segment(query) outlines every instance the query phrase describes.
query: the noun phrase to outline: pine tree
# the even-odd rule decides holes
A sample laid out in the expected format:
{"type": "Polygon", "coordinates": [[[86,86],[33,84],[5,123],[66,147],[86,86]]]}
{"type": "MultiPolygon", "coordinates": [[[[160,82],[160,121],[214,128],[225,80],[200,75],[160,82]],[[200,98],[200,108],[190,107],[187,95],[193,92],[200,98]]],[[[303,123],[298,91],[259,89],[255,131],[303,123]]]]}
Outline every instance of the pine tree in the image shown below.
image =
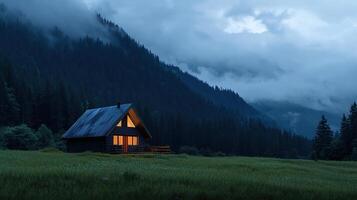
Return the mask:
{"type": "Polygon", "coordinates": [[[340,137],[337,137],[332,141],[331,146],[331,153],[330,151],[329,159],[334,160],[341,160],[346,156],[345,153],[345,147],[340,137]]]}
{"type": "Polygon", "coordinates": [[[352,147],[351,160],[357,161],[357,139],[356,139],[352,141],[352,147]]]}
{"type": "Polygon", "coordinates": [[[331,145],[333,137],[333,135],[329,125],[325,117],[323,115],[322,117],[317,128],[315,137],[313,142],[314,153],[317,159],[328,159],[331,151],[331,145]]]}
{"type": "Polygon", "coordinates": [[[0,77],[0,125],[15,125],[18,121],[19,123],[19,117],[20,107],[16,99],[13,89],[8,87],[6,82],[0,77]]]}
{"type": "Polygon", "coordinates": [[[351,145],[352,137],[350,127],[350,121],[344,114],[341,121],[340,134],[340,138],[342,143],[344,147],[344,154],[346,155],[350,153],[351,151],[351,145]]]}
{"type": "Polygon", "coordinates": [[[352,106],[351,106],[349,118],[351,127],[351,147],[352,145],[352,141],[355,139],[357,139],[357,105],[355,101],[352,106]]]}
{"type": "Polygon", "coordinates": [[[1,77],[0,78],[0,126],[6,125],[7,121],[7,117],[6,113],[7,107],[6,103],[7,101],[7,91],[5,86],[5,82],[3,81],[1,77]]]}

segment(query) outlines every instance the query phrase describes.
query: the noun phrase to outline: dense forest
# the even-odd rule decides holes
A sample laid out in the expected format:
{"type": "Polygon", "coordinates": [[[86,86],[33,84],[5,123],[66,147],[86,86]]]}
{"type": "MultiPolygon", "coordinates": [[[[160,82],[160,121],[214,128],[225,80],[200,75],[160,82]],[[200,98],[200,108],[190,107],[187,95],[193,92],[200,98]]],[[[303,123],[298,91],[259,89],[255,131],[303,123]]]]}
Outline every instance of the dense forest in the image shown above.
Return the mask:
{"type": "Polygon", "coordinates": [[[312,155],[313,159],[336,160],[357,160],[357,104],[353,103],[350,109],[350,112],[347,116],[344,114],[341,121],[340,131],[334,134],[331,129],[325,116],[323,116],[319,123],[317,128],[315,137],[313,141],[313,151],[312,155]]]}
{"type": "Polygon", "coordinates": [[[227,154],[285,157],[307,156],[310,151],[310,141],[306,139],[275,127],[270,120],[246,103],[236,92],[212,87],[173,66],[161,62],[158,57],[134,40],[118,26],[98,15],[97,19],[99,24],[107,29],[111,42],[92,37],[72,38],[54,26],[49,32],[33,25],[20,17],[6,14],[6,9],[2,9],[0,24],[0,127],[0,144],[5,148],[33,149],[48,145],[57,145],[63,147],[60,138],[63,133],[85,109],[100,106],[114,105],[118,102],[133,102],[153,136],[152,144],[169,144],[176,152],[183,146],[195,147],[202,152],[223,152],[227,154]],[[27,147],[21,138],[29,138],[32,144],[41,141],[46,141],[36,147],[27,147]],[[53,137],[47,136],[53,133],[53,137]]]}

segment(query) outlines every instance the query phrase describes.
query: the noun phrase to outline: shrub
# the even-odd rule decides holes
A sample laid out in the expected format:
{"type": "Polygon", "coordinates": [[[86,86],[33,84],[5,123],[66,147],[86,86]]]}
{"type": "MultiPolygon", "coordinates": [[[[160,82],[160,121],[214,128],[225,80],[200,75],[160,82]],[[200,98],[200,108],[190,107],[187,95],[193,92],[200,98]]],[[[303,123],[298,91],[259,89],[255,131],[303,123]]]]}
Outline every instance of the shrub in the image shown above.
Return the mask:
{"type": "Polygon", "coordinates": [[[40,150],[41,152],[50,153],[58,153],[63,152],[58,149],[54,147],[46,147],[48,148],[44,148],[40,150]]]}
{"type": "Polygon", "coordinates": [[[43,123],[37,131],[36,130],[36,135],[38,139],[38,148],[42,149],[43,148],[51,146],[54,146],[54,139],[52,131],[45,125],[43,123]]]}
{"type": "Polygon", "coordinates": [[[316,151],[313,151],[311,154],[311,159],[315,161],[318,161],[318,157],[316,151]]]}
{"type": "Polygon", "coordinates": [[[357,161],[357,147],[354,147],[351,155],[351,160],[356,161],[357,161]]]}
{"type": "Polygon", "coordinates": [[[199,155],[199,151],[196,147],[186,146],[182,146],[181,148],[180,146],[179,153],[184,153],[190,155],[199,155]]]}
{"type": "Polygon", "coordinates": [[[37,136],[34,134],[32,129],[27,126],[28,125],[22,124],[24,125],[21,125],[5,129],[3,135],[3,142],[6,148],[10,149],[29,150],[33,150],[37,148],[37,144],[38,140],[37,136]]]}
{"type": "Polygon", "coordinates": [[[226,156],[226,154],[220,151],[213,153],[213,156],[217,157],[221,157],[226,156]]]}
{"type": "Polygon", "coordinates": [[[54,144],[55,148],[56,148],[61,151],[66,151],[66,145],[63,139],[62,138],[63,133],[64,135],[64,131],[62,130],[60,131],[56,134],[54,134],[54,144]]]}
{"type": "Polygon", "coordinates": [[[213,152],[208,148],[204,148],[200,149],[200,154],[202,154],[204,156],[210,156],[208,157],[213,156],[214,156],[214,152],[213,152]]]}

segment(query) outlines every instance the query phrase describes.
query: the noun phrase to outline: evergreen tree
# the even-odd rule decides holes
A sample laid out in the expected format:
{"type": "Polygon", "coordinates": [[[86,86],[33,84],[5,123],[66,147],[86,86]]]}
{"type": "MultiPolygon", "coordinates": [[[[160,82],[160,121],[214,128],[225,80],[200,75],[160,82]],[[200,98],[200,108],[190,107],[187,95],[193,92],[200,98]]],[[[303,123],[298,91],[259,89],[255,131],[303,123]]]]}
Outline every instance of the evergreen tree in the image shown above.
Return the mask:
{"type": "Polygon", "coordinates": [[[7,124],[7,91],[6,86],[4,80],[3,80],[0,75],[0,126],[3,126],[7,124]]]}
{"type": "Polygon", "coordinates": [[[330,155],[331,151],[331,145],[333,137],[333,135],[329,125],[325,117],[326,116],[322,116],[317,128],[315,137],[313,143],[314,152],[315,152],[317,160],[318,159],[328,159],[330,155]]]}
{"type": "Polygon", "coordinates": [[[341,137],[338,137],[333,140],[331,144],[331,151],[329,157],[329,159],[334,160],[342,160],[345,156],[345,148],[344,144],[340,138],[341,137]]]}
{"type": "Polygon", "coordinates": [[[12,125],[16,124],[19,120],[19,111],[20,113],[19,105],[16,99],[13,89],[8,87],[6,82],[0,77],[0,125],[12,125]]]}
{"type": "Polygon", "coordinates": [[[344,148],[344,155],[346,155],[350,153],[351,151],[351,143],[352,137],[350,127],[350,122],[348,118],[344,115],[343,116],[341,121],[340,134],[340,139],[344,148]]]}
{"type": "Polygon", "coordinates": [[[352,146],[351,160],[357,161],[357,139],[355,139],[354,141],[353,139],[352,146]]]}
{"type": "Polygon", "coordinates": [[[6,87],[5,90],[6,88],[7,108],[7,117],[8,123],[9,125],[13,125],[17,124],[20,120],[20,106],[17,101],[16,97],[12,88],[6,87]]]}
{"type": "MultiPolygon", "coordinates": [[[[355,101],[352,106],[351,106],[349,118],[350,122],[351,131],[350,135],[351,133],[351,144],[354,139],[357,139],[357,105],[355,101]]],[[[352,146],[351,147],[352,149],[352,146]]]]}

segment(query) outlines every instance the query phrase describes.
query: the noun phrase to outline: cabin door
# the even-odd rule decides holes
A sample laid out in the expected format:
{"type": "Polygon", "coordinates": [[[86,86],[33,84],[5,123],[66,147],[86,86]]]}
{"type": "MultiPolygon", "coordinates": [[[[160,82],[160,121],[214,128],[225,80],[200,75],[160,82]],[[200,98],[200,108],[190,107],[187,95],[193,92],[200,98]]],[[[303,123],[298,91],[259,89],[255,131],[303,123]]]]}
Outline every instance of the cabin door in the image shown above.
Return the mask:
{"type": "Polygon", "coordinates": [[[123,136],[123,152],[126,153],[128,152],[128,136],[123,136]]]}

